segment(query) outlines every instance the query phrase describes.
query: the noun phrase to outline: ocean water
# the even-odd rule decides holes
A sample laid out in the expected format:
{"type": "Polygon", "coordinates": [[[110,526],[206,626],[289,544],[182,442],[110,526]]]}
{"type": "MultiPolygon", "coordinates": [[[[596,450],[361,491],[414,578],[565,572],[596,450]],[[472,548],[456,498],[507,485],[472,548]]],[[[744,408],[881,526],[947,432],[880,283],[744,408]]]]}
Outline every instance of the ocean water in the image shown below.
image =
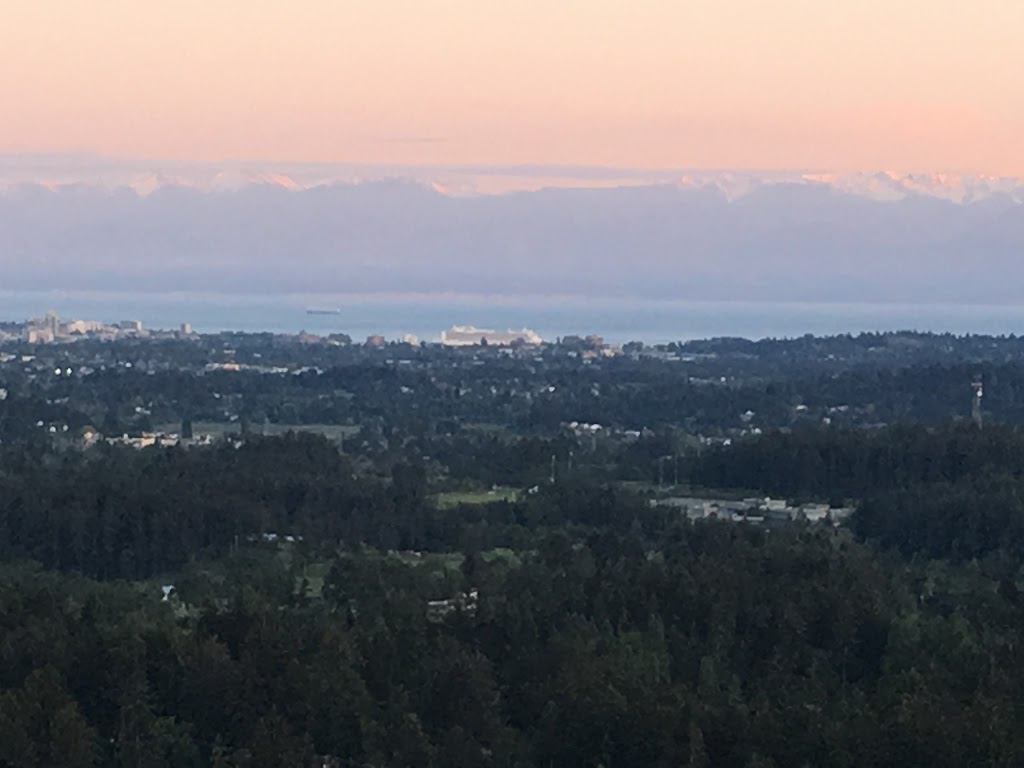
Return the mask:
{"type": "Polygon", "coordinates": [[[327,334],[343,331],[358,340],[379,333],[392,340],[409,333],[424,341],[437,340],[441,331],[456,323],[500,330],[529,327],[548,340],[570,334],[600,334],[609,342],[621,343],[632,340],[654,343],[725,336],[755,339],[899,330],[1005,335],[1024,333],[1024,306],[991,305],[709,302],[566,297],[451,295],[302,295],[265,296],[177,293],[0,292],[0,320],[20,321],[53,310],[63,318],[106,321],[141,320],[146,328],[172,329],[187,321],[196,332],[234,331],[327,334]],[[339,314],[309,315],[306,308],[337,309],[339,314]]]}

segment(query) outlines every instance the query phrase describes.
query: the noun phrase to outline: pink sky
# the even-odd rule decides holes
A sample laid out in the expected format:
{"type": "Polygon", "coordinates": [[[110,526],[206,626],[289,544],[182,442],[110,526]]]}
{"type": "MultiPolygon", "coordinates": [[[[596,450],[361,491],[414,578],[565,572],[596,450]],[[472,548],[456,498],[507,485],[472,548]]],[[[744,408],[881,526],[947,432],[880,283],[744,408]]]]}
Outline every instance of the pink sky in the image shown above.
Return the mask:
{"type": "Polygon", "coordinates": [[[569,163],[653,167],[723,167],[948,170],[1024,176],[1024,0],[493,0],[0,0],[0,151],[89,151],[164,159],[464,163],[569,163]]]}

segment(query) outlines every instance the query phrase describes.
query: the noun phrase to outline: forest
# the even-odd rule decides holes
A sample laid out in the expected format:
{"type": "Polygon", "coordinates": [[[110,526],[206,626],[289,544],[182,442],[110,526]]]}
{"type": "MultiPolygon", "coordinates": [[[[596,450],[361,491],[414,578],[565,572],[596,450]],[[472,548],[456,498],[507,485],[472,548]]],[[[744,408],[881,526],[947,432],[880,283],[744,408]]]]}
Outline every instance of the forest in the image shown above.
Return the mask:
{"type": "Polygon", "coordinates": [[[1012,430],[906,428],[877,432],[772,434],[735,447],[733,461],[707,454],[688,469],[706,484],[766,487],[784,493],[814,492],[821,481],[843,493],[870,492],[849,528],[686,522],[624,489],[566,478],[515,501],[438,506],[422,465],[396,463],[389,478],[361,477],[329,440],[305,434],[199,448],[111,448],[75,453],[7,446],[1,457],[0,542],[6,562],[0,584],[0,736],[2,765],[136,766],[427,765],[592,766],[1016,765],[1024,751],[1018,703],[1022,696],[1021,506],[1014,493],[1024,437],[1012,430]],[[826,474],[803,481],[795,469],[810,464],[826,474]],[[452,607],[441,617],[428,608],[441,600],[452,607]],[[175,585],[165,601],[159,585],[175,585]]]}
{"type": "MultiPolygon", "coordinates": [[[[212,442],[134,447],[115,439],[83,441],[73,431],[95,426],[95,414],[149,410],[140,388],[165,391],[167,403],[193,402],[193,388],[228,395],[204,376],[104,371],[112,384],[97,412],[97,381],[7,378],[0,410],[0,766],[126,767],[604,767],[1020,766],[1024,758],[1024,511],[1024,433],[1008,411],[988,412],[983,427],[966,419],[902,418],[889,424],[793,421],[752,431],[700,433],[685,424],[702,384],[681,391],[678,410],[636,435],[581,433],[566,425],[577,411],[572,399],[549,403],[551,426],[526,426],[497,414],[488,425],[468,420],[484,403],[459,404],[465,395],[419,408],[415,397],[391,410],[370,391],[381,361],[352,359],[347,373],[301,373],[278,382],[276,397],[344,388],[359,423],[338,439],[300,428],[269,435],[241,425],[212,442]],[[855,508],[847,522],[692,520],[661,501],[700,493],[735,499],[751,495],[855,508]],[[49,429],[55,414],[78,420],[68,431],[49,429]]],[[[401,401],[402,386],[459,376],[466,391],[540,364],[501,358],[454,373],[444,366],[380,374],[382,391],[401,401]]],[[[666,402],[672,376],[656,364],[624,361],[617,403],[666,402]]],[[[829,388],[844,376],[918,382],[933,361],[922,370],[854,367],[816,378],[829,388]]],[[[756,362],[767,398],[799,386],[756,362]]],[[[992,400],[1009,400],[1007,379],[991,376],[992,400]]],[[[565,372],[566,386],[584,394],[596,382],[565,372]]],[[[962,359],[944,370],[952,383],[976,365],[962,359]]],[[[762,354],[738,342],[722,343],[740,355],[762,354]]],[[[597,391],[610,392],[614,373],[605,369],[597,391]]],[[[251,394],[244,386],[234,392],[243,411],[251,394]]]]}

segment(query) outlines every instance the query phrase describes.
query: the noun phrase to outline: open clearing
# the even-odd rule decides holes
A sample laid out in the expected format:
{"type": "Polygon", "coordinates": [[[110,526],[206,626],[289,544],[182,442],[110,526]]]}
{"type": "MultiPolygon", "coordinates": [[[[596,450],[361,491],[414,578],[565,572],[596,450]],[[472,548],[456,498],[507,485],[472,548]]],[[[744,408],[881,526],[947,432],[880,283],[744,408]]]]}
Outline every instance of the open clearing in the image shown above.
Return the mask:
{"type": "Polygon", "coordinates": [[[490,490],[454,491],[441,492],[437,496],[437,505],[441,508],[450,508],[460,504],[477,505],[503,501],[513,502],[518,499],[519,493],[516,489],[507,487],[500,487],[490,490]]]}

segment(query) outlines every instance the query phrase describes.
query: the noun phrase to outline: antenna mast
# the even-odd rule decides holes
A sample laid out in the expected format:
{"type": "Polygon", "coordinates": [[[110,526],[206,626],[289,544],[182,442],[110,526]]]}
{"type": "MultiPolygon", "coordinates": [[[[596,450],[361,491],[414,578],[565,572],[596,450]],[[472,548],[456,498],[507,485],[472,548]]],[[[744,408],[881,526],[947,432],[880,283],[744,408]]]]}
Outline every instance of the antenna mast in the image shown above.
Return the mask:
{"type": "Polygon", "coordinates": [[[972,419],[979,429],[983,427],[982,410],[983,384],[980,376],[976,376],[971,385],[973,393],[972,406],[972,419]]]}

